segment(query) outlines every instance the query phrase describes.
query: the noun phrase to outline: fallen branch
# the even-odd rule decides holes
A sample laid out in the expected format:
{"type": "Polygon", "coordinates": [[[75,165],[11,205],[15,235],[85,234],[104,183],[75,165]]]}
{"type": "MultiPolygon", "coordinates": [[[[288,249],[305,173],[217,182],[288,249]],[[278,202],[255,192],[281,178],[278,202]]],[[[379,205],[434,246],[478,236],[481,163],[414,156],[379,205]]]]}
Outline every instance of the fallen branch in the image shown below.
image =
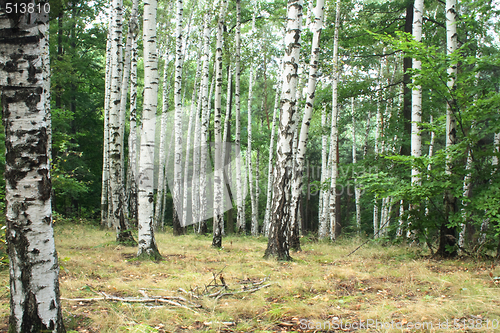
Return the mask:
{"type": "Polygon", "coordinates": [[[116,301],[128,303],[165,303],[176,307],[180,307],[197,313],[199,313],[190,307],[182,304],[179,302],[174,301],[174,299],[183,302],[190,303],[193,307],[197,308],[201,308],[203,306],[188,301],[181,297],[161,296],[155,296],[149,297],[145,292],[141,294],[146,295],[146,296],[142,298],[124,297],[120,297],[106,294],[105,292],[99,292],[104,297],[84,298],[73,298],[75,299],[61,298],[61,299],[70,301],[83,302],[102,301],[100,300],[112,301],[116,301]]]}
{"type": "Polygon", "coordinates": [[[262,285],[258,287],[251,289],[244,290],[232,292],[223,293],[218,295],[216,298],[217,300],[223,297],[224,296],[234,295],[244,293],[252,293],[261,289],[271,286],[270,282],[269,284],[262,285]]]}

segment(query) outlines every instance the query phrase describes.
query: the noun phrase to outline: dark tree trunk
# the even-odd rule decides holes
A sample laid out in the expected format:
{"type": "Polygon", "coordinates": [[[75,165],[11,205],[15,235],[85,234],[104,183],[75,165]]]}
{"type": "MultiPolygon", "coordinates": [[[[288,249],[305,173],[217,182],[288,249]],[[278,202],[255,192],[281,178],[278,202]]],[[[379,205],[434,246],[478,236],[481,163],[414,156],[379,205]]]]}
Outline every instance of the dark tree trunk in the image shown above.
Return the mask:
{"type": "MultiPolygon", "coordinates": [[[[182,226],[176,210],[175,206],[174,204],[173,211],[173,235],[176,236],[184,235],[186,232],[186,228],[182,226]]],[[[202,234],[206,233],[206,228],[205,226],[205,232],[202,234]]],[[[205,225],[206,227],[206,222],[205,225]]]]}
{"type": "MultiPolygon", "coordinates": [[[[337,222],[335,226],[335,239],[337,239],[341,235],[342,231],[341,214],[341,202],[342,196],[340,193],[336,193],[335,204],[336,208],[335,209],[336,220],[337,222]]],[[[339,163],[339,144],[337,144],[336,151],[336,158],[337,166],[339,163]]],[[[337,130],[337,142],[339,142],[339,135],[337,130]]],[[[337,179],[339,176],[339,171],[337,168],[337,179]]]]}
{"type": "MultiPolygon", "coordinates": [[[[412,58],[405,56],[403,60],[403,70],[404,74],[403,79],[403,119],[404,133],[402,145],[401,150],[401,154],[406,156],[410,156],[411,152],[410,138],[411,136],[411,111],[412,107],[411,103],[412,93],[410,86],[412,80],[409,71],[412,67],[412,58]]],[[[414,2],[410,1],[406,8],[405,29],[405,33],[412,34],[413,16],[413,3],[414,2]]]]}

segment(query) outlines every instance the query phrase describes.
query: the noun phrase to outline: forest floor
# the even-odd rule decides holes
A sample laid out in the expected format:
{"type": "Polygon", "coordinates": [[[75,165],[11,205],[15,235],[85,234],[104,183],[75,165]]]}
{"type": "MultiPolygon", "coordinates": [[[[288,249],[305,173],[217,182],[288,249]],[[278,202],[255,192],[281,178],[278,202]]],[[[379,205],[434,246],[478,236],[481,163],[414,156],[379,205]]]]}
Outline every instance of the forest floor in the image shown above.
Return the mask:
{"type": "MultiPolygon", "coordinates": [[[[341,240],[334,244],[302,238],[302,252],[293,254],[294,262],[280,262],[262,259],[267,242],[265,238],[229,236],[223,239],[224,249],[211,249],[211,237],[195,235],[173,237],[170,231],[157,234],[157,243],[164,260],[159,262],[135,260],[136,248],[117,245],[114,241],[115,234],[90,225],[61,223],[55,222],[55,237],[61,266],[60,285],[64,318],[68,332],[322,332],[330,331],[387,332],[491,332],[500,330],[500,285],[494,277],[500,275],[500,268],[489,262],[468,259],[440,261],[430,259],[422,249],[368,244],[350,256],[345,257],[360,244],[361,239],[341,240]]],[[[9,290],[8,269],[0,270],[0,333],[7,330],[9,307],[9,290]]]]}

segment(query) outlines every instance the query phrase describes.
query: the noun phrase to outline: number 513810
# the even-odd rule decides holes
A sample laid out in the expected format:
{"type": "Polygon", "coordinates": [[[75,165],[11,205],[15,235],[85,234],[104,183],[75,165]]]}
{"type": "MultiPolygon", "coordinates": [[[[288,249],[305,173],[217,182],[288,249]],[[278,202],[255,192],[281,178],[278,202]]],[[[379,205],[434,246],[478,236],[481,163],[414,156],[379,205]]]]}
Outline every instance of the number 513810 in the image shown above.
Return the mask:
{"type": "Polygon", "coordinates": [[[31,14],[36,13],[49,13],[50,11],[50,5],[48,2],[43,4],[40,3],[36,4],[31,2],[29,3],[6,3],[5,6],[5,12],[8,14],[14,13],[17,14],[23,14],[27,13],[31,14]]]}

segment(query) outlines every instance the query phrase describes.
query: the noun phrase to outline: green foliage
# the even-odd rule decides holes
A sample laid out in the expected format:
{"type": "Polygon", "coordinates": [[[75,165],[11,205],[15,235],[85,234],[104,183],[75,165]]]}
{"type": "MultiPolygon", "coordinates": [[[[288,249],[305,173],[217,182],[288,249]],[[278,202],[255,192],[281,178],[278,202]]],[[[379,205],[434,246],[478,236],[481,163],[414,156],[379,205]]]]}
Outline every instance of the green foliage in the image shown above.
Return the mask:
{"type": "Polygon", "coordinates": [[[51,83],[52,135],[52,168],[51,173],[54,191],[54,210],[67,214],[82,214],[90,217],[98,213],[99,205],[102,165],[102,137],[103,130],[102,109],[104,97],[104,68],[107,28],[104,24],[93,22],[102,12],[105,2],[99,0],[94,3],[71,1],[60,1],[60,14],[52,20],[50,27],[51,83]]]}

